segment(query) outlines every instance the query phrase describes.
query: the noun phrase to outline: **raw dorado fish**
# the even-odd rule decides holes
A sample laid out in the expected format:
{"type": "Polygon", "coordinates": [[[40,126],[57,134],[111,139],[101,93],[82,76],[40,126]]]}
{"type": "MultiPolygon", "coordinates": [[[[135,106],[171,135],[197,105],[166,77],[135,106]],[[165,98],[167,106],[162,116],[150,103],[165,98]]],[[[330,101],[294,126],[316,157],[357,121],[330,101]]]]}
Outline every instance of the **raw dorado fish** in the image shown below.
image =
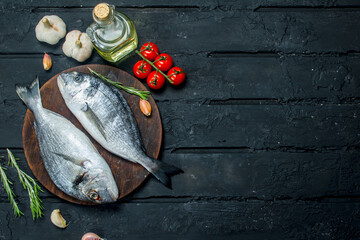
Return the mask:
{"type": "Polygon", "coordinates": [[[98,152],[87,136],[69,121],[59,114],[43,108],[39,88],[39,81],[37,79],[28,87],[16,86],[16,92],[23,101],[34,114],[35,118],[34,124],[36,136],[39,144],[41,156],[46,169],[55,185],[65,193],[71,196],[84,201],[99,203],[115,202],[118,197],[118,189],[111,171],[108,165],[98,152]]]}
{"type": "Polygon", "coordinates": [[[112,153],[125,159],[140,164],[151,173],[166,186],[171,188],[170,176],[182,172],[182,170],[174,166],[162,162],[146,155],[138,127],[130,108],[127,102],[120,91],[112,85],[107,85],[100,79],[91,75],[75,72],[60,74],[57,80],[58,86],[67,106],[87,131],[99,144],[112,153]]]}

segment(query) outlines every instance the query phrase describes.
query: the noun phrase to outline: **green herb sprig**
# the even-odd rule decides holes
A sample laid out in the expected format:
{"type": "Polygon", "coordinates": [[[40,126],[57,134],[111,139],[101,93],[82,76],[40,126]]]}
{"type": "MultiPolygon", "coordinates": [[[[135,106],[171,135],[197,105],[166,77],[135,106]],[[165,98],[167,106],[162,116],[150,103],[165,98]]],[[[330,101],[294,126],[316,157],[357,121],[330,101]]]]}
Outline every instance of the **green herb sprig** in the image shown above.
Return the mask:
{"type": "MultiPolygon", "coordinates": [[[[15,217],[20,217],[18,216],[24,215],[20,210],[17,203],[15,199],[16,196],[12,189],[10,185],[14,184],[8,179],[6,174],[5,171],[7,169],[3,168],[0,164],[0,170],[1,180],[7,193],[8,197],[13,208],[15,217]]],[[[0,158],[3,158],[1,155],[0,158]]]]}
{"type": "Polygon", "coordinates": [[[150,92],[148,91],[140,90],[135,88],[122,85],[122,83],[113,81],[108,77],[101,74],[95,71],[88,67],[90,73],[98,77],[104,81],[109,83],[120,89],[125,91],[131,94],[138,96],[143,99],[146,100],[149,98],[150,94],[150,92]]]}
{"type": "Polygon", "coordinates": [[[20,182],[23,186],[28,192],[29,197],[30,201],[30,208],[32,213],[33,219],[37,218],[41,218],[43,216],[43,212],[44,206],[43,208],[42,202],[39,196],[39,191],[43,192],[43,191],[33,178],[20,169],[17,163],[17,160],[9,149],[7,149],[8,157],[8,165],[10,165],[16,169],[17,171],[20,182]]]}

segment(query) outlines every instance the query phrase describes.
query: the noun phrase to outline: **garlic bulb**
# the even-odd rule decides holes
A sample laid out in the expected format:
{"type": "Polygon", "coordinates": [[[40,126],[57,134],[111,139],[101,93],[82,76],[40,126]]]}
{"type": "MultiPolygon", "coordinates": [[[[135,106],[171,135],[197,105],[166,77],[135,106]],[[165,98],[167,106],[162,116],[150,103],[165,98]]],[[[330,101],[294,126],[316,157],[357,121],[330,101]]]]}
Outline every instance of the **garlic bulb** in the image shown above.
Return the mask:
{"type": "Polygon", "coordinates": [[[66,25],[61,18],[55,15],[48,15],[50,16],[45,16],[40,20],[35,29],[36,37],[39,41],[45,42],[52,45],[56,44],[61,39],[65,36],[66,32],[66,25]]]}
{"type": "Polygon", "coordinates": [[[51,214],[50,218],[52,223],[56,226],[60,228],[65,228],[67,227],[66,222],[67,221],[63,218],[59,209],[54,209],[51,214]]]}
{"type": "Polygon", "coordinates": [[[93,46],[90,39],[86,33],[83,33],[78,30],[73,30],[66,35],[65,43],[63,45],[63,51],[66,56],[71,57],[75,59],[80,62],[84,61],[90,57],[93,49],[93,46]]]}

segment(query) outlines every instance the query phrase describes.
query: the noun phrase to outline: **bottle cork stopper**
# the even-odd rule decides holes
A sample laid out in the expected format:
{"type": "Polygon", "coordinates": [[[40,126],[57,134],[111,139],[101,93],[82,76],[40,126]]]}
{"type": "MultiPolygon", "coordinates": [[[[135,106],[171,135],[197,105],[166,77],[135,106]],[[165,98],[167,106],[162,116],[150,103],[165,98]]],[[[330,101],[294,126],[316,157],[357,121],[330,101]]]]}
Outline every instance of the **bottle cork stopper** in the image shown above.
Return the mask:
{"type": "Polygon", "coordinates": [[[104,19],[108,18],[109,14],[110,14],[110,10],[108,5],[104,3],[99,3],[101,4],[96,5],[94,9],[94,12],[95,16],[101,20],[106,20],[104,19]]]}

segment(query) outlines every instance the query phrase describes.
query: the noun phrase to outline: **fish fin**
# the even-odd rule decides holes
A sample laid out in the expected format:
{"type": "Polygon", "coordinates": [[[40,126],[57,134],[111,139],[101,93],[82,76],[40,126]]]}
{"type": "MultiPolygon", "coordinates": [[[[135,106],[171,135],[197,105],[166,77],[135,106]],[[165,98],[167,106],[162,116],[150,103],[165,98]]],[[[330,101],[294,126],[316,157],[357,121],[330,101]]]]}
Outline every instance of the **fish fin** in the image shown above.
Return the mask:
{"type": "Polygon", "coordinates": [[[86,114],[88,119],[93,123],[104,138],[106,141],[107,139],[105,132],[105,128],[103,124],[100,120],[96,115],[89,105],[86,102],[81,108],[82,111],[86,114]]]}
{"type": "Polygon", "coordinates": [[[71,156],[60,153],[52,152],[56,155],[61,157],[66,160],[71,162],[81,167],[85,167],[83,166],[90,160],[84,159],[86,160],[82,159],[79,159],[71,157],[71,156]]]}
{"type": "Polygon", "coordinates": [[[151,159],[155,166],[151,168],[145,168],[148,170],[163,184],[170,189],[172,189],[171,184],[171,179],[170,177],[177,174],[183,173],[183,170],[179,168],[169,164],[165,163],[153,158],[151,158],[151,159]]]}
{"type": "Polygon", "coordinates": [[[85,179],[85,174],[86,176],[87,171],[84,171],[82,174],[77,176],[73,182],[73,186],[76,187],[85,179]]]}
{"type": "Polygon", "coordinates": [[[39,80],[37,76],[34,81],[28,86],[23,86],[16,84],[15,87],[16,87],[16,91],[21,100],[33,111],[39,107],[43,108],[42,107],[39,86],[39,80]]]}

